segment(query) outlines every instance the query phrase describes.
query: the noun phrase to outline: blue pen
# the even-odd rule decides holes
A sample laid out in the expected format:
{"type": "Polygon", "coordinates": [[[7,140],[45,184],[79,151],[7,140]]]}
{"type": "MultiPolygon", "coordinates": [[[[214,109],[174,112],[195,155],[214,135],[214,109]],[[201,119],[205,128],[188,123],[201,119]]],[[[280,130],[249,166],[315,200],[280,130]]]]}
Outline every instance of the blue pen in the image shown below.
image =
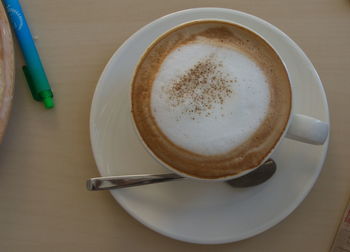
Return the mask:
{"type": "Polygon", "coordinates": [[[49,109],[54,107],[53,94],[38,53],[32,37],[32,36],[18,0],[3,0],[4,5],[6,10],[11,24],[16,35],[17,39],[25,60],[26,64],[23,68],[24,73],[32,94],[33,98],[38,101],[42,101],[44,103],[45,107],[49,109]]]}

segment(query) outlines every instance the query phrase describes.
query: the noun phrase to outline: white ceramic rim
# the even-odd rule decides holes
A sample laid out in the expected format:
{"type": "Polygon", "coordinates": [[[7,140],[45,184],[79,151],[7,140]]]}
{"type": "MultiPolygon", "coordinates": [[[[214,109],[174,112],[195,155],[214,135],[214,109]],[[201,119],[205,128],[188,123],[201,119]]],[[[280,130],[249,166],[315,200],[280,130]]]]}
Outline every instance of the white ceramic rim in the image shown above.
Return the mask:
{"type": "MultiPolygon", "coordinates": [[[[138,216],[122,197],[116,193],[112,195],[118,202],[130,215],[141,223],[153,230],[159,233],[174,239],[186,242],[201,244],[221,244],[239,241],[259,234],[274,226],[290,215],[299,205],[309,193],[318,178],[327,155],[329,139],[330,139],[330,129],[331,125],[329,119],[329,112],[327,98],[321,81],[312,63],[299,46],[283,32],[276,27],[264,20],[253,15],[240,11],[224,8],[209,8],[199,8],[187,9],[172,13],[159,18],[143,27],[127,39],[112,56],[106,65],[98,81],[92,101],[90,113],[90,136],[93,155],[96,161],[98,153],[94,142],[93,131],[93,121],[92,112],[97,99],[97,94],[96,89],[101,88],[101,84],[103,77],[106,73],[114,57],[120,49],[136,37],[140,32],[153,28],[151,27],[157,24],[161,24],[166,19],[186,14],[188,15],[194,12],[205,12],[209,10],[215,12],[219,15],[224,13],[232,15],[243,16],[266,26],[288,40],[295,50],[304,57],[305,61],[310,65],[314,76],[317,80],[319,86],[322,91],[321,94],[324,104],[323,109],[326,114],[326,120],[329,125],[329,135],[324,145],[324,149],[321,160],[322,160],[317,170],[312,179],[311,186],[306,190],[287,208],[279,215],[272,219],[264,225],[249,232],[242,234],[241,236],[224,239],[219,238],[214,240],[208,241],[200,239],[190,239],[177,234],[173,234],[163,230],[157,226],[151,223],[148,223],[138,216]]],[[[103,170],[97,162],[96,163],[97,167],[101,176],[105,175],[103,170]]]]}

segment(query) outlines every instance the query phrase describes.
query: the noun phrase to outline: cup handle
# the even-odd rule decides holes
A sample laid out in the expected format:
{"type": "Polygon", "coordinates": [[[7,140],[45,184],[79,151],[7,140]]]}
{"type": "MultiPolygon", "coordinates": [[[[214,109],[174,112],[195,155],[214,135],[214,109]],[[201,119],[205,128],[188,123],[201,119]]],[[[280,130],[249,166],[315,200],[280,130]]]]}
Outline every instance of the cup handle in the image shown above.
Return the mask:
{"type": "Polygon", "coordinates": [[[306,143],[317,145],[322,145],[326,140],[328,136],[329,128],[329,124],[314,118],[305,115],[299,114],[292,115],[290,126],[287,131],[286,137],[292,139],[306,143]]]}

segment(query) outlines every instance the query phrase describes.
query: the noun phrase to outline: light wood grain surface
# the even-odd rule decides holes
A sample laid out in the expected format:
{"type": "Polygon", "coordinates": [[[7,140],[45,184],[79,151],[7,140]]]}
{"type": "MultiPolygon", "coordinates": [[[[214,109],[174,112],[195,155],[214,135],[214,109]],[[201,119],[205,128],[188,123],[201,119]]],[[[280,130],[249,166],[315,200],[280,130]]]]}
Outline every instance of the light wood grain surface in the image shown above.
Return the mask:
{"type": "Polygon", "coordinates": [[[292,1],[270,0],[217,0],[169,1],[151,0],[147,1],[135,0],[122,1],[110,0],[99,1],[87,0],[61,1],[28,0],[21,1],[33,34],[38,37],[37,45],[55,94],[56,108],[50,111],[45,110],[42,104],[33,101],[21,70],[22,60],[20,52],[16,45],[16,87],[13,108],[6,134],[0,147],[0,251],[177,251],[220,251],[317,252],[328,251],[350,195],[350,172],[348,162],[350,154],[350,115],[349,111],[350,99],[350,0],[296,0],[292,1]],[[255,237],[236,243],[209,246],[189,244],[169,239],[150,230],[132,218],[119,206],[108,192],[91,193],[85,190],[85,179],[98,175],[90,147],[88,122],[91,99],[101,71],[113,52],[132,34],[144,25],[161,16],[182,9],[207,6],[224,7],[244,11],[263,18],[280,28],[299,44],[310,58],[318,71],[325,87],[331,114],[331,137],[327,161],[318,181],[306,199],[286,220],[271,229],[255,237]]]}

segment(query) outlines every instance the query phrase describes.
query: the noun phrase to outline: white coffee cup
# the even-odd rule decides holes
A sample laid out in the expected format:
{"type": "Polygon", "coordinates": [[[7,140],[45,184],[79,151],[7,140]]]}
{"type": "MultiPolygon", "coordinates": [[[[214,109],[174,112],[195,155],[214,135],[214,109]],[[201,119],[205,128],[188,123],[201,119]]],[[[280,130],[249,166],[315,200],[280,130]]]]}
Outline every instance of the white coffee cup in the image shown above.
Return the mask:
{"type": "MultiPolygon", "coordinates": [[[[182,176],[197,180],[212,181],[222,181],[240,177],[254,170],[271,157],[271,156],[285,137],[291,139],[309,144],[318,145],[324,144],[329,134],[329,127],[328,123],[306,115],[295,113],[294,110],[295,97],[293,93],[293,83],[291,82],[290,73],[284,63],[284,68],[286,69],[291,87],[291,94],[292,98],[291,107],[291,112],[286,126],[277,143],[265,157],[259,165],[251,169],[243,171],[237,174],[220,178],[215,178],[209,179],[192,176],[182,172],[172,167],[157,157],[147,145],[142,138],[133,120],[134,127],[139,138],[148,152],[153,156],[153,158],[166,168],[182,176]]],[[[231,21],[220,19],[207,19],[204,21],[222,21],[240,26],[253,33],[264,40],[277,54],[282,62],[284,62],[276,50],[257,32],[249,28],[231,21]]],[[[180,27],[185,24],[181,24],[176,27],[180,27]]],[[[196,22],[196,20],[189,22],[196,22]]],[[[157,41],[159,37],[154,40],[157,41]]]]}

